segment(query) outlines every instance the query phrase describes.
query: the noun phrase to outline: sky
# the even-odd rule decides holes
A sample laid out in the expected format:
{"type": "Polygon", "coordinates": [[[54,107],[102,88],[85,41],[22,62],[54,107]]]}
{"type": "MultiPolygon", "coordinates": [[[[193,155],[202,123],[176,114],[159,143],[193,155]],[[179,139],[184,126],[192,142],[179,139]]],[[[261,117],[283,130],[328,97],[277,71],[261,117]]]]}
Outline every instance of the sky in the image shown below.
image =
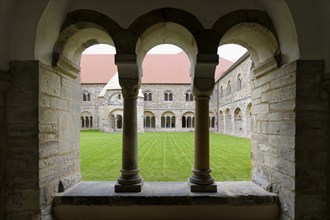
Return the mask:
{"type": "MultiPolygon", "coordinates": [[[[245,48],[235,44],[227,44],[218,48],[218,55],[221,57],[231,61],[234,62],[240,58],[247,51],[245,48]]],[[[148,53],[149,54],[176,54],[182,51],[180,48],[174,45],[168,44],[162,44],[164,45],[159,45],[151,49],[148,53]]],[[[116,52],[114,47],[109,45],[101,44],[87,48],[83,53],[84,54],[115,54],[116,52]]]]}

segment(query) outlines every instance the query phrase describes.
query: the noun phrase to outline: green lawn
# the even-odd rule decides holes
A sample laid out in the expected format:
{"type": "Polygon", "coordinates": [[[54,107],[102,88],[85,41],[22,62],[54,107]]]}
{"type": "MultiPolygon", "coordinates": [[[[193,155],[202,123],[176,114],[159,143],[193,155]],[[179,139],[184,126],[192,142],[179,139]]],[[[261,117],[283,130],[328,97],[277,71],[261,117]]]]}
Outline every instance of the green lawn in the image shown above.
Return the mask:
{"type": "MultiPolygon", "coordinates": [[[[191,170],[193,165],[193,159],[194,133],[167,133],[152,132],[148,133],[139,134],[139,161],[140,173],[145,181],[186,181],[191,174],[191,170]]],[[[81,171],[83,180],[115,180],[120,176],[121,162],[121,149],[122,135],[119,133],[115,134],[103,133],[96,131],[81,131],[81,171]]],[[[210,147],[212,175],[216,181],[237,180],[251,180],[250,140],[245,138],[240,138],[217,134],[210,134],[210,147]]]]}

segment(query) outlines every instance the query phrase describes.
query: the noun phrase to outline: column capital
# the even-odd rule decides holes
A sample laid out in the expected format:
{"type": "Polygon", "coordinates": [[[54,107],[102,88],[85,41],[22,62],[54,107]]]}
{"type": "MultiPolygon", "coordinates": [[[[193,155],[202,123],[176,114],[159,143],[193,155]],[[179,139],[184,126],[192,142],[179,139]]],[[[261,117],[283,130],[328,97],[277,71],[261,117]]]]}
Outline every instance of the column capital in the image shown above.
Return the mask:
{"type": "Polygon", "coordinates": [[[11,79],[11,75],[7,72],[0,70],[0,92],[6,92],[10,85],[11,79]]]}
{"type": "Polygon", "coordinates": [[[119,83],[122,89],[122,92],[124,99],[127,98],[137,98],[140,87],[140,80],[138,79],[127,79],[119,78],[119,83]]]}
{"type": "Polygon", "coordinates": [[[195,78],[193,81],[192,91],[195,97],[209,97],[212,93],[215,85],[215,81],[214,78],[195,78]]]}

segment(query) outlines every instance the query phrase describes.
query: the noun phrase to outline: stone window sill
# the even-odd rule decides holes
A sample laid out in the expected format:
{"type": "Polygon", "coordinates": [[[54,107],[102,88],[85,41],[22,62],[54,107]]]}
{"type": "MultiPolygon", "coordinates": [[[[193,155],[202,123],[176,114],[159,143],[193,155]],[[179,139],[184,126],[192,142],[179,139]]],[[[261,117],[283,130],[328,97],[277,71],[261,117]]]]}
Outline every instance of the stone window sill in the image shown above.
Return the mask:
{"type": "MultiPolygon", "coordinates": [[[[236,182],[217,182],[218,193],[191,193],[186,182],[145,182],[141,193],[114,193],[114,186],[115,182],[89,182],[81,182],[76,185],[65,192],[57,194],[54,199],[53,206],[54,214],[57,219],[89,219],[87,216],[97,210],[101,213],[108,213],[104,219],[116,219],[120,217],[116,213],[116,209],[125,207],[126,212],[134,211],[136,207],[144,208],[150,212],[148,215],[139,213],[135,217],[139,219],[169,219],[175,216],[170,210],[174,210],[179,207],[181,218],[178,219],[196,219],[201,217],[199,209],[213,208],[220,211],[216,213],[212,212],[202,214],[209,219],[276,219],[279,213],[278,202],[278,198],[276,194],[268,192],[251,182],[244,181],[236,182]],[[226,215],[219,210],[226,209],[226,215]],[[157,210],[153,215],[153,209],[157,210]]],[[[131,219],[123,217],[126,213],[122,213],[120,219],[131,219]]],[[[101,217],[95,219],[103,219],[101,217]]]]}

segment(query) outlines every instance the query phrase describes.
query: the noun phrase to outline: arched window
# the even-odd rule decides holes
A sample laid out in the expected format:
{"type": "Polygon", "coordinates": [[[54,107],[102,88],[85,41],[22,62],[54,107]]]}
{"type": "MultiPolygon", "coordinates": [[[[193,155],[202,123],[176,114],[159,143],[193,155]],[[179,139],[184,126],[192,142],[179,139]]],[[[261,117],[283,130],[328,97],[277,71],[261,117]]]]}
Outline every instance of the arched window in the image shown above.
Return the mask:
{"type": "Polygon", "coordinates": [[[186,117],[184,116],[182,116],[182,128],[186,128],[186,117]]]}
{"type": "Polygon", "coordinates": [[[86,128],[89,128],[89,117],[87,115],[85,118],[86,128]]]}
{"type": "Polygon", "coordinates": [[[151,119],[151,127],[154,128],[155,128],[155,116],[152,116],[151,119]]]}
{"type": "Polygon", "coordinates": [[[144,128],[155,128],[155,117],[153,113],[149,111],[145,111],[144,114],[144,128]]]}
{"type": "Polygon", "coordinates": [[[145,93],[144,91],[144,101],[152,101],[152,93],[150,91],[146,91],[145,93]]]}
{"type": "Polygon", "coordinates": [[[232,82],[228,81],[227,88],[227,95],[230,95],[231,93],[231,83],[232,82]]]}
{"type": "Polygon", "coordinates": [[[194,126],[194,113],[192,112],[186,112],[185,114],[184,112],[183,118],[182,116],[184,122],[183,123],[185,124],[185,128],[193,128],[194,126]]]}
{"type": "Polygon", "coordinates": [[[81,113],[81,128],[93,128],[93,118],[90,112],[84,111],[86,112],[81,113]]]}
{"type": "Polygon", "coordinates": [[[237,135],[241,135],[243,132],[242,117],[242,112],[240,108],[236,108],[234,112],[234,125],[235,131],[234,131],[237,135]]]}
{"type": "Polygon", "coordinates": [[[90,116],[90,128],[93,128],[93,118],[94,117],[90,116]]]}
{"type": "Polygon", "coordinates": [[[211,128],[215,128],[215,118],[214,115],[211,119],[211,128]]]}
{"type": "Polygon", "coordinates": [[[221,86],[220,89],[220,98],[222,98],[224,96],[223,91],[223,86],[221,86]]]}
{"type": "Polygon", "coordinates": [[[163,114],[161,118],[162,121],[161,122],[162,128],[174,128],[175,126],[175,115],[171,112],[167,112],[163,113],[163,114]]]}
{"type": "Polygon", "coordinates": [[[146,119],[146,123],[145,121],[146,126],[144,127],[149,128],[150,128],[151,123],[150,116],[147,116],[146,119]]]}
{"type": "Polygon", "coordinates": [[[187,118],[187,128],[191,128],[192,126],[192,119],[189,115],[187,118]]]}
{"type": "Polygon", "coordinates": [[[117,119],[116,117],[117,123],[117,127],[118,129],[122,129],[122,116],[121,115],[117,115],[117,119]]]}
{"type": "Polygon", "coordinates": [[[172,116],[171,127],[174,128],[175,128],[175,120],[176,120],[175,116],[172,116]]]}
{"type": "Polygon", "coordinates": [[[185,93],[185,97],[186,101],[193,101],[193,96],[191,91],[189,90],[185,93]]]}
{"type": "Polygon", "coordinates": [[[241,90],[242,85],[242,81],[240,73],[237,77],[237,91],[241,90]]]}
{"type": "Polygon", "coordinates": [[[167,116],[166,119],[166,128],[170,128],[171,121],[171,117],[169,116],[167,116]]]}
{"type": "Polygon", "coordinates": [[[165,117],[163,115],[161,118],[161,127],[164,128],[165,128],[165,117]]]}
{"type": "Polygon", "coordinates": [[[83,94],[83,101],[90,101],[90,93],[88,91],[84,91],[83,94]]]}
{"type": "Polygon", "coordinates": [[[84,117],[81,117],[81,124],[82,122],[81,126],[83,129],[85,125],[84,121],[84,117]]]}
{"type": "Polygon", "coordinates": [[[164,94],[164,100],[167,101],[173,101],[173,96],[172,92],[168,91],[167,90],[164,94]]]}
{"type": "Polygon", "coordinates": [[[169,101],[173,101],[173,97],[172,93],[169,93],[169,101]]]}

